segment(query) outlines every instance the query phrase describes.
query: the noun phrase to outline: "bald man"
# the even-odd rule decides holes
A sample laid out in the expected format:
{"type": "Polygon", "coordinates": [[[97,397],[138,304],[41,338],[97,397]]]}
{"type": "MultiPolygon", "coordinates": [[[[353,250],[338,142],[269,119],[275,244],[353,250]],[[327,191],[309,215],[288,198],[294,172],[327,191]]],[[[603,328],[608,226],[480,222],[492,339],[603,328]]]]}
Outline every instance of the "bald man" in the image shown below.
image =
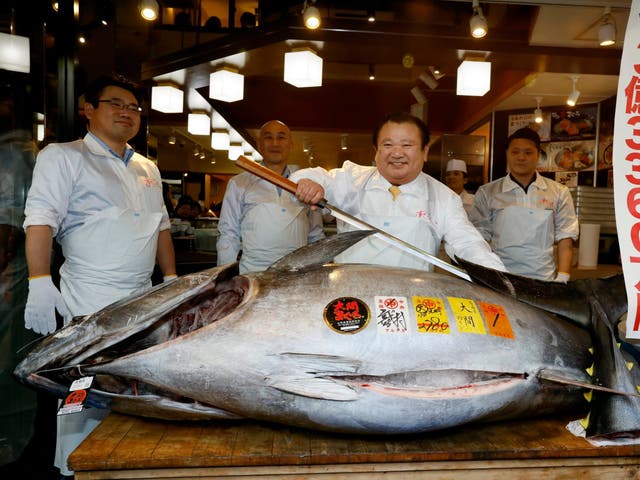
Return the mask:
{"type": "MultiPolygon", "coordinates": [[[[246,172],[233,177],[228,183],[223,202],[219,223],[219,237],[217,243],[217,265],[235,262],[241,250],[240,273],[264,270],[281,257],[300,247],[324,237],[320,210],[311,211],[307,205],[299,203],[293,195],[250,173],[246,172]]],[[[263,165],[286,178],[297,168],[287,164],[293,144],[289,128],[282,121],[272,120],[264,124],[259,131],[258,150],[263,157],[263,165]]]]}

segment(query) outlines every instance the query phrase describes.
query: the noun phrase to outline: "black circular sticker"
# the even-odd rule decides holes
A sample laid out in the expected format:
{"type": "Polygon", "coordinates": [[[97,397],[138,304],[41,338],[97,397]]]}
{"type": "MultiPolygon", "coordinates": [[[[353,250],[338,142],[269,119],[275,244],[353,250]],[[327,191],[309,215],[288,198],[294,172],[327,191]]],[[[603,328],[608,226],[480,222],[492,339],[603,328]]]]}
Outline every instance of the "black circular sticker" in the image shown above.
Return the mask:
{"type": "Polygon", "coordinates": [[[348,334],[356,333],[362,329],[368,324],[370,317],[370,312],[368,307],[362,300],[352,297],[340,297],[330,302],[325,308],[323,313],[324,319],[331,329],[339,333],[348,334]]]}

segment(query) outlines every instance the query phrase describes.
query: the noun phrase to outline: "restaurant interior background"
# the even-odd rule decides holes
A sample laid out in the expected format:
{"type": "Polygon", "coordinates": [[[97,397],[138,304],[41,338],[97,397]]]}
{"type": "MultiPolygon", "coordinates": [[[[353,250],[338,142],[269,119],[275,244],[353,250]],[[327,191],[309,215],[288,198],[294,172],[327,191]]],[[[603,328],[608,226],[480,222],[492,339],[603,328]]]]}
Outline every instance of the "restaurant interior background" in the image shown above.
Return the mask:
{"type": "Polygon", "coordinates": [[[468,161],[471,188],[505,174],[504,140],[515,127],[530,124],[541,131],[545,149],[541,171],[570,185],[610,187],[612,122],[617,80],[630,0],[492,0],[478,3],[471,0],[284,1],[280,0],[101,0],[25,1],[7,0],[0,7],[0,32],[30,37],[30,73],[0,70],[3,85],[11,86],[12,95],[25,97],[41,147],[51,141],[70,141],[84,134],[81,93],[89,80],[102,73],[119,72],[145,86],[148,93],[141,131],[134,141],[135,147],[157,162],[164,179],[172,182],[175,197],[187,193],[209,205],[221,202],[228,179],[240,171],[229,158],[241,153],[255,156],[255,138],[260,125],[273,118],[285,121],[294,134],[293,164],[334,168],[347,159],[366,165],[372,162],[371,130],[386,112],[408,110],[428,121],[432,136],[426,172],[442,180],[447,159],[454,157],[468,161]],[[285,55],[312,51],[322,60],[320,86],[296,87],[284,79],[285,55]],[[490,67],[490,84],[486,92],[472,96],[457,94],[459,67],[464,60],[490,67]],[[211,98],[210,82],[222,85],[219,74],[243,81],[239,96],[232,101],[211,98]],[[304,28],[304,11],[318,10],[322,24],[315,30],[304,28]],[[486,36],[474,39],[469,28],[478,15],[487,23],[486,36]],[[180,91],[178,106],[152,106],[163,95],[180,91]],[[148,22],[139,15],[143,3],[155,8],[158,18],[148,22]],[[194,134],[188,118],[204,120],[204,130],[194,134]],[[568,107],[564,101],[575,91],[580,93],[575,107],[568,107]],[[599,35],[613,35],[614,44],[600,47],[599,35]],[[213,136],[222,137],[226,145],[212,147],[213,136]],[[535,124],[534,113],[539,107],[544,121],[535,124]]]}

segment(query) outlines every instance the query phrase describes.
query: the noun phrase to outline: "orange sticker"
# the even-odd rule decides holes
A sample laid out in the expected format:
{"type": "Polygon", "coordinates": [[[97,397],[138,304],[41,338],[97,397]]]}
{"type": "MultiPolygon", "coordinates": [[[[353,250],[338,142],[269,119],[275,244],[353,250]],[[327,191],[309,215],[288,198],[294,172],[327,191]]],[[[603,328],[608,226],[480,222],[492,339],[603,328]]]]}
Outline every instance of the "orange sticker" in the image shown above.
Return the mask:
{"type": "Polygon", "coordinates": [[[443,301],[439,298],[416,296],[412,297],[418,332],[423,333],[450,334],[450,328],[446,312],[443,301]]]}
{"type": "Polygon", "coordinates": [[[479,301],[478,303],[484,315],[490,335],[492,335],[511,339],[515,339],[514,333],[507,315],[502,306],[479,301]]]}

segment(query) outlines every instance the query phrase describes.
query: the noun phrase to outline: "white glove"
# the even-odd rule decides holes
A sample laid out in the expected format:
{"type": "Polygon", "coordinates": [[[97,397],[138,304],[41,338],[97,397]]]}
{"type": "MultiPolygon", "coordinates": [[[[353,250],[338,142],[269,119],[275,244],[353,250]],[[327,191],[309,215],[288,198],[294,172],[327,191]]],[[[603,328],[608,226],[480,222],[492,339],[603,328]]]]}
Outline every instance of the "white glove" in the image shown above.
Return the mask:
{"type": "Polygon", "coordinates": [[[163,283],[166,283],[171,281],[177,278],[177,274],[172,274],[168,275],[165,275],[163,278],[163,283]]]}
{"type": "Polygon", "coordinates": [[[553,282],[562,283],[566,284],[570,279],[570,274],[568,273],[562,272],[558,272],[557,275],[553,281],[553,282]]]}
{"type": "Polygon", "coordinates": [[[72,316],[60,292],[54,285],[50,276],[41,276],[29,280],[29,289],[28,296],[25,308],[25,327],[32,330],[37,333],[45,335],[55,331],[56,325],[55,311],[57,310],[64,318],[65,326],[72,317],[72,316]]]}

